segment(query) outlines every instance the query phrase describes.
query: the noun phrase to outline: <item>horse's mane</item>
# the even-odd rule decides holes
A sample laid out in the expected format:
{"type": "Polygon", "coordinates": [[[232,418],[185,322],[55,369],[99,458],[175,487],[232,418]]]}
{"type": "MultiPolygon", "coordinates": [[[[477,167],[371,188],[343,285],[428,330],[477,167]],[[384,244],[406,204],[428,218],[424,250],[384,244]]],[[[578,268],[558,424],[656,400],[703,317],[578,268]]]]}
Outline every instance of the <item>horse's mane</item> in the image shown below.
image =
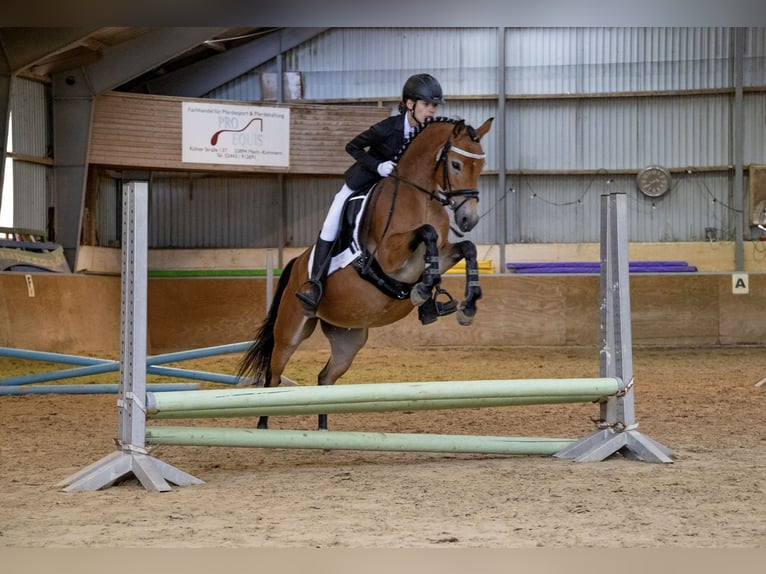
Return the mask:
{"type": "Polygon", "coordinates": [[[400,147],[394,158],[393,162],[398,162],[410,145],[416,138],[421,133],[431,124],[440,123],[448,123],[454,125],[453,132],[457,133],[457,131],[465,125],[472,140],[478,142],[479,140],[473,127],[469,125],[465,124],[465,120],[458,118],[451,118],[442,116],[438,116],[433,118],[427,118],[424,123],[415,128],[410,138],[405,140],[404,144],[400,147]]]}

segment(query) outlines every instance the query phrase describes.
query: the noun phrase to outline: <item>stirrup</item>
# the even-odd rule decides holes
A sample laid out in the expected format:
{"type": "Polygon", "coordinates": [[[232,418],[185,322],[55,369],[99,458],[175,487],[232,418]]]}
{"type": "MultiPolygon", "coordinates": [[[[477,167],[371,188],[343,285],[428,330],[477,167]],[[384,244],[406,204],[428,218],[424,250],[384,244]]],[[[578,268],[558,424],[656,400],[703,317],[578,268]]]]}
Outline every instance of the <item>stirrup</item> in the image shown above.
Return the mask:
{"type": "Polygon", "coordinates": [[[435,303],[437,315],[442,316],[454,313],[457,309],[457,301],[445,290],[437,286],[436,288],[436,292],[433,298],[435,303]],[[440,295],[445,295],[448,299],[447,301],[441,302],[436,299],[440,295]]]}
{"type": "Polygon", "coordinates": [[[423,325],[427,325],[436,321],[439,317],[454,313],[457,309],[457,301],[445,290],[437,286],[434,296],[426,300],[422,305],[418,307],[418,318],[423,325]],[[440,295],[444,295],[449,299],[446,301],[437,301],[436,298],[440,295]]]}
{"type": "Polygon", "coordinates": [[[438,319],[438,312],[436,308],[436,304],[432,298],[429,298],[427,301],[418,307],[418,317],[422,325],[426,325],[430,324],[434,322],[438,319]]]}

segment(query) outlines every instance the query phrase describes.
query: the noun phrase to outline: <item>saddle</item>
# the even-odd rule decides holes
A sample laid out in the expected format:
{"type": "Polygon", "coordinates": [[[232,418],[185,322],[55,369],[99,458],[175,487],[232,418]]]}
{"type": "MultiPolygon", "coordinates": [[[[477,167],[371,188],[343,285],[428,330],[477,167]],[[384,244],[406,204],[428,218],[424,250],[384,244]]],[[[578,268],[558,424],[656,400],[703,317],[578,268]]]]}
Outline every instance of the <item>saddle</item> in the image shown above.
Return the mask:
{"type": "Polygon", "coordinates": [[[387,275],[382,269],[377,261],[362,243],[359,237],[359,232],[367,201],[374,184],[365,189],[355,192],[347,199],[342,212],[341,221],[338,237],[333,249],[333,255],[328,272],[328,275],[348,265],[353,265],[361,277],[373,284],[387,296],[400,300],[407,299],[414,284],[401,282],[387,275]]]}
{"type": "MultiPolygon", "coordinates": [[[[408,299],[413,286],[422,280],[422,276],[414,283],[401,282],[386,274],[376,259],[359,238],[360,227],[370,193],[375,184],[367,188],[353,193],[346,201],[342,212],[340,229],[333,253],[328,275],[350,264],[356,269],[360,277],[374,285],[385,295],[398,300],[408,299]]],[[[435,297],[430,298],[418,308],[419,319],[423,325],[433,323],[440,316],[450,314],[456,311],[457,303],[447,291],[437,286],[435,297]],[[446,296],[447,301],[437,301],[436,297],[441,295],[446,296]]]]}

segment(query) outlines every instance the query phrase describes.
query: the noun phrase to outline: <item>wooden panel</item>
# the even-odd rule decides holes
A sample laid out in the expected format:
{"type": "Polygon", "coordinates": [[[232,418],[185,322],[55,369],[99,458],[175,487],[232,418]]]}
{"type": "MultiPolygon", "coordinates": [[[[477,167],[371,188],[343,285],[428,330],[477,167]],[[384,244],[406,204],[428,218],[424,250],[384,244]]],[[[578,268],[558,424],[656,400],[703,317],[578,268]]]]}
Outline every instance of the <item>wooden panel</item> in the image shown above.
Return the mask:
{"type": "Polygon", "coordinates": [[[266,314],[266,278],[224,278],[164,279],[149,279],[147,312],[149,318],[148,333],[149,346],[153,349],[174,350],[181,348],[191,349],[251,340],[266,314]]]}
{"type": "MultiPolygon", "coordinates": [[[[720,343],[725,345],[734,344],[745,344],[762,345],[766,344],[766,274],[750,274],[748,278],[749,285],[748,294],[732,294],[732,286],[731,275],[725,274],[717,277],[719,292],[720,324],[720,343]]],[[[766,368],[763,373],[766,377],[766,368]]]]}
{"type": "Polygon", "coordinates": [[[692,345],[713,345],[719,343],[719,308],[718,275],[689,274],[685,275],[643,274],[632,274],[630,278],[633,327],[633,340],[635,344],[643,344],[677,346],[692,345]]]}
{"type": "MultiPolygon", "coordinates": [[[[136,169],[173,170],[219,172],[261,172],[330,175],[341,175],[354,161],[345,151],[345,144],[359,133],[388,115],[388,108],[372,106],[330,106],[291,104],[267,104],[276,107],[289,107],[291,116],[290,139],[290,168],[279,168],[210,164],[185,163],[181,161],[182,101],[212,102],[208,100],[162,96],[151,96],[110,92],[96,98],[91,136],[89,160],[91,164],[136,169]]],[[[225,101],[229,106],[237,102],[225,101]]]]}
{"type": "MultiPolygon", "coordinates": [[[[483,294],[474,326],[460,327],[452,314],[428,326],[420,325],[415,311],[399,323],[370,331],[369,346],[416,348],[424,345],[447,346],[597,346],[600,320],[597,276],[482,276],[483,294]]],[[[730,274],[659,275],[631,275],[631,294],[634,343],[638,346],[706,346],[766,343],[766,274],[750,274],[749,295],[732,295],[730,274]]],[[[0,331],[0,345],[66,353],[114,354],[119,352],[120,322],[120,278],[82,275],[34,274],[36,297],[29,297],[23,274],[1,273],[0,278],[0,318],[5,326],[0,331]]],[[[151,278],[148,287],[148,334],[150,354],[238,342],[250,339],[265,314],[266,278],[199,278],[167,279],[151,278]]],[[[447,276],[442,283],[456,298],[462,294],[462,277],[447,276]]],[[[327,341],[317,331],[301,349],[328,349],[327,341]]]]}
{"type": "MultiPolygon", "coordinates": [[[[474,324],[467,327],[458,324],[454,314],[441,318],[435,323],[425,326],[421,325],[414,310],[405,320],[391,326],[370,330],[370,343],[374,345],[415,347],[422,345],[441,345],[454,346],[469,345],[508,346],[527,345],[566,345],[566,321],[561,280],[553,277],[514,277],[510,282],[507,277],[493,276],[481,276],[483,298],[477,302],[478,310],[474,324]]],[[[442,286],[458,300],[463,296],[465,277],[451,275],[443,277],[442,286]]]]}
{"type": "Polygon", "coordinates": [[[600,345],[600,275],[576,276],[560,277],[564,301],[565,338],[564,345],[600,345]]]}
{"type": "MultiPolygon", "coordinates": [[[[630,261],[683,260],[698,268],[698,272],[731,272],[734,268],[734,242],[713,242],[663,243],[633,243],[629,245],[630,261]]],[[[267,248],[223,249],[195,249],[149,250],[149,269],[181,269],[193,267],[199,269],[245,268],[265,268],[267,248]],[[218,257],[222,254],[227,254],[223,261],[218,257]]],[[[576,244],[529,244],[521,246],[513,244],[512,257],[505,258],[507,262],[540,261],[599,261],[599,246],[595,244],[578,244],[589,249],[575,249],[576,244]]],[[[92,272],[120,273],[120,249],[90,246],[80,246],[77,271],[88,270],[92,272]]],[[[745,242],[745,272],[766,273],[766,242],[745,242]]],[[[476,245],[481,259],[489,262],[499,270],[499,248],[495,245],[476,245]]],[[[306,246],[286,247],[282,249],[283,263],[302,253],[306,246]]],[[[277,265],[277,250],[275,250],[275,265],[277,265]]]]}
{"type": "Polygon", "coordinates": [[[0,331],[0,346],[55,352],[97,354],[101,352],[118,353],[120,341],[120,278],[46,273],[33,273],[34,297],[30,297],[23,273],[0,273],[0,315],[3,327],[0,331]]]}

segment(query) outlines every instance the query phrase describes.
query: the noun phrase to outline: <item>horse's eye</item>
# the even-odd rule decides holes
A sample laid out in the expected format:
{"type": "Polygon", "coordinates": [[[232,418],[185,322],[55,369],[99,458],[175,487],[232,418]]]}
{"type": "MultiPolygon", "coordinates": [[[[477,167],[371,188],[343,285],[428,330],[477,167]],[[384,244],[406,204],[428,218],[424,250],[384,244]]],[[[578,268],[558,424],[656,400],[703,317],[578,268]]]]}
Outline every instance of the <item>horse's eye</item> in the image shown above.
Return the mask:
{"type": "Polygon", "coordinates": [[[453,160],[451,163],[451,167],[456,171],[460,171],[461,169],[461,163],[453,160]]]}

